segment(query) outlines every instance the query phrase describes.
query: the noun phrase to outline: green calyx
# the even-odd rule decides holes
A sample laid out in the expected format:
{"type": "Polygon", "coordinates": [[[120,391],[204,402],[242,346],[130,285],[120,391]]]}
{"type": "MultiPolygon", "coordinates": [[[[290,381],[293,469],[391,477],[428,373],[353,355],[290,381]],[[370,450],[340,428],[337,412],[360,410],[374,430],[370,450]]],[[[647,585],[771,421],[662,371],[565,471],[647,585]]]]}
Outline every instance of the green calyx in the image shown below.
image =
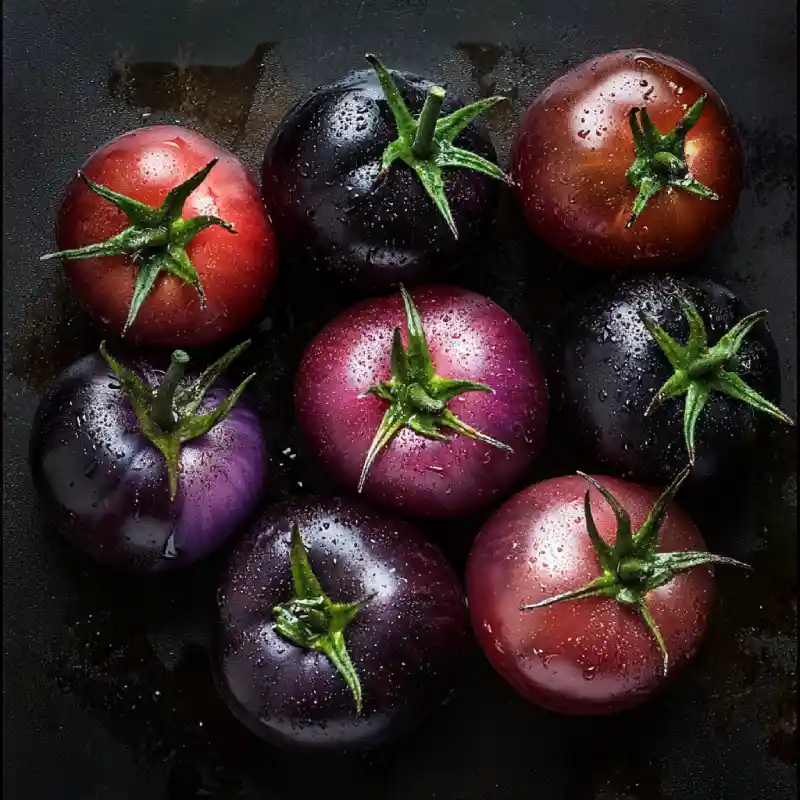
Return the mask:
{"type": "Polygon", "coordinates": [[[274,607],[275,629],[281,636],[301,647],[318,651],[327,656],[344,679],[351,691],[355,700],[357,715],[362,711],[362,692],[359,677],[347,650],[344,635],[346,629],[371,597],[356,602],[344,603],[332,602],[324,592],[309,563],[307,554],[297,524],[293,524],[291,535],[290,559],[294,588],[294,598],[274,607]]]}
{"type": "Polygon", "coordinates": [[[199,232],[211,226],[219,226],[232,233],[237,233],[233,225],[215,216],[203,215],[182,219],[181,214],[185,203],[191,193],[200,186],[217,162],[216,157],[189,179],[169,192],[160,207],[149,206],[90,181],[81,171],[77,173],[91,191],[115,205],[129,218],[129,227],[105,241],[77,249],[60,251],[42,256],[41,261],[57,258],[69,260],[114,256],[128,256],[138,270],[128,315],[123,330],[123,335],[130,329],[142,305],[152,290],[161,272],[170,273],[196,289],[202,308],[205,308],[205,296],[199,276],[186,251],[186,247],[199,232]]]}
{"type": "Polygon", "coordinates": [[[536,609],[564,601],[595,597],[608,597],[638,612],[645,625],[652,635],[662,655],[663,673],[668,674],[669,656],[663,637],[646,601],[648,593],[669,583],[677,573],[702,565],[723,564],[751,569],[748,564],[706,552],[657,552],[658,536],[669,504],[690,472],[688,465],[677,476],[656,502],[640,529],[633,533],[629,515],[612,494],[593,478],[581,472],[577,473],[599,491],[612,508],[617,522],[616,540],[614,545],[607,544],[599,534],[592,515],[589,490],[585,493],[584,504],[587,530],[603,573],[584,586],[529,605],[520,606],[522,611],[536,609]]]}
{"type": "Polygon", "coordinates": [[[424,188],[445,220],[456,240],[458,233],[444,189],[442,174],[442,168],[462,168],[474,170],[504,182],[509,180],[499,166],[476,154],[454,145],[454,141],[472,121],[506,98],[498,96],[487,98],[465,106],[444,117],[439,116],[447,92],[440,86],[431,87],[419,117],[414,119],[389,72],[376,56],[367,53],[366,57],[376,73],[398,130],[398,138],[387,146],[383,154],[378,182],[385,180],[394,162],[401,160],[415,171],[424,188]]]}
{"type": "Polygon", "coordinates": [[[715,192],[701,183],[691,174],[685,159],[685,137],[699,119],[707,98],[705,93],[689,108],[685,115],[671,132],[662,135],[652,121],[646,107],[632,109],[629,113],[629,121],[633,136],[636,157],[626,174],[629,181],[638,191],[627,225],[628,229],[634,224],[649,202],[659,191],[673,187],[710,200],[718,200],[715,192]]]}
{"type": "Polygon", "coordinates": [[[189,357],[182,349],[173,352],[169,366],[159,386],[154,388],[108,354],[104,341],[100,346],[100,352],[117,378],[123,391],[127,394],[139,424],[139,430],[163,455],[167,464],[170,495],[173,500],[177,494],[179,457],[181,445],[208,432],[228,415],[255,373],[249,376],[209,413],[201,414],[197,413],[207,393],[224,371],[251,343],[247,341],[232,349],[211,365],[195,380],[187,385],[181,385],[189,357]]]}
{"type": "Polygon", "coordinates": [[[372,386],[366,391],[390,403],[366,456],[358,485],[359,493],[363,490],[370,468],[379,454],[402,428],[407,427],[423,437],[436,440],[447,440],[444,430],[450,430],[512,453],[511,447],[484,434],[460,420],[447,406],[448,401],[468,391],[495,392],[487,385],[465,380],[457,380],[440,377],[435,372],[429,351],[427,339],[418,311],[406,289],[401,284],[400,289],[405,306],[408,340],[407,349],[403,345],[401,329],[397,327],[394,331],[391,353],[391,379],[372,386]]]}
{"type": "Polygon", "coordinates": [[[697,309],[686,297],[677,294],[676,298],[689,325],[689,336],[686,345],[680,344],[667,334],[652,316],[640,310],[639,317],[675,371],[654,396],[645,414],[649,415],[669,399],[685,395],[683,427],[685,441],[690,463],[694,464],[696,453],[695,443],[697,423],[711,394],[716,391],[738,400],[787,424],[794,425],[794,421],[776,406],[765,399],[739,377],[737,355],[752,327],[766,317],[767,311],[755,312],[742,319],[712,347],[708,347],[708,336],[704,322],[697,309]]]}

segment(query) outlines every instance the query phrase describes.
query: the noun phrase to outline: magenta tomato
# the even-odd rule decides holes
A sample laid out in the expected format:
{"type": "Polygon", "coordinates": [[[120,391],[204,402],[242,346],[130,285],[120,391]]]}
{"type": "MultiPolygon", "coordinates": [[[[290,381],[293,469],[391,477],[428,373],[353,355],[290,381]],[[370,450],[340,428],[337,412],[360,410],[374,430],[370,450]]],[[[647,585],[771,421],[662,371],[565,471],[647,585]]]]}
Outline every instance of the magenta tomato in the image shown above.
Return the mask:
{"type": "Polygon", "coordinates": [[[540,366],[524,332],[504,310],[487,298],[459,288],[436,286],[415,290],[412,297],[405,292],[363,301],[338,316],[312,341],[303,358],[296,381],[295,406],[309,449],[345,488],[362,492],[367,499],[411,515],[440,518],[463,515],[491,502],[519,480],[541,448],[546,422],[547,404],[546,387],[540,366]]]}
{"type": "Polygon", "coordinates": [[[659,499],[658,492],[612,477],[566,476],[539,482],[516,495],[491,517],[477,536],[467,563],[466,584],[472,624],[479,643],[495,669],[523,696],[546,709],[562,713],[589,715],[615,712],[640,704],[675,675],[696,655],[706,629],[715,593],[710,563],[743,564],[709,553],[695,523],[671,500],[689,470],[685,469],[659,499]]]}
{"type": "Polygon", "coordinates": [[[536,232],[558,252],[584,266],[603,268],[647,267],[677,265],[697,256],[733,215],[742,186],[743,158],[739,137],[723,101],[711,85],[688,64],[648,50],[621,50],[602,55],[579,65],[553,83],[535,99],[524,115],[512,150],[511,169],[527,219],[536,232]]]}
{"type": "Polygon", "coordinates": [[[238,158],[199,134],[178,126],[163,125],[138,129],[119,136],[96,150],[69,184],[59,210],[56,233],[59,252],[46,257],[62,256],[67,277],[81,304],[110,331],[140,344],[158,347],[196,347],[224,339],[251,321],[261,309],[276,272],[276,241],[253,176],[238,158]]]}

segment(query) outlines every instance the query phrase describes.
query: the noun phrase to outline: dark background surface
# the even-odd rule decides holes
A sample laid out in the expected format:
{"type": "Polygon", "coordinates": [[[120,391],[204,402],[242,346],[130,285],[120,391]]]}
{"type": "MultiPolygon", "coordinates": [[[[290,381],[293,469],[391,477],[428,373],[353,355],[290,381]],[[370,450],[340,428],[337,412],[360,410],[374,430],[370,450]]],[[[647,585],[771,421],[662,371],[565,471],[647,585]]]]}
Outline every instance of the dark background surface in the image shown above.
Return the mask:
{"type": "MultiPolygon", "coordinates": [[[[363,66],[362,53],[373,49],[391,66],[441,78],[467,97],[506,92],[514,102],[488,119],[503,164],[520,112],[534,95],[564,71],[590,56],[617,47],[647,46],[689,61],[719,89],[740,128],[748,160],[748,178],[734,224],[694,269],[725,282],[755,308],[768,308],[784,374],[783,408],[796,415],[796,5],[790,1],[712,3],[632,0],[598,3],[350,0],[325,4],[234,0],[40,1],[8,0],[4,4],[3,132],[4,136],[3,681],[3,792],[11,800],[188,800],[192,798],[290,800],[341,795],[356,800],[517,800],[789,799],[796,795],[796,434],[770,430],[743,493],[730,492],[693,508],[711,548],[754,564],[753,576],[718,572],[719,600],[705,650],[681,680],[663,696],[622,718],[590,719],[558,718],[523,702],[475,652],[454,699],[407,741],[363,760],[315,765],[274,752],[240,729],[214,695],[205,648],[205,629],[219,558],[180,578],[158,584],[122,582],[103,575],[57,543],[37,510],[27,466],[28,427],[43,388],[61,369],[98,345],[99,335],[76,308],[54,266],[36,258],[53,247],[52,222],[62,186],[90,152],[111,137],[139,124],[179,121],[212,136],[258,168],[264,145],[288,105],[316,85],[363,66]]],[[[329,295],[313,300],[290,284],[291,262],[283,262],[284,278],[270,302],[249,358],[260,367],[258,393],[267,427],[279,458],[270,492],[275,498],[318,487],[298,451],[289,397],[296,360],[308,340],[340,307],[329,295]]],[[[494,235],[457,281],[491,296],[520,321],[540,348],[566,297],[592,279],[556,259],[524,233],[513,208],[503,210],[494,235]]],[[[480,519],[436,532],[459,567],[480,519]]],[[[552,452],[530,479],[585,467],[552,452]]]]}

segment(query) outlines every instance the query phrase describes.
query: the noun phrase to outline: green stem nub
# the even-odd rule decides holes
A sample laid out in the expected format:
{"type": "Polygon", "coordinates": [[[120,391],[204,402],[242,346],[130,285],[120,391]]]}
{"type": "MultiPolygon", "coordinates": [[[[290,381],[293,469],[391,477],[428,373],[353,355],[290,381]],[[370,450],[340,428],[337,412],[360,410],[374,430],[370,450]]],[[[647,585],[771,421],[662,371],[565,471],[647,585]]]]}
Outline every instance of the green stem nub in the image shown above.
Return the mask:
{"type": "Polygon", "coordinates": [[[182,350],[177,350],[172,353],[169,366],[161,383],[156,392],[152,407],[152,419],[165,433],[173,430],[177,422],[177,416],[174,409],[174,398],[179,384],[183,378],[185,371],[190,359],[187,353],[182,350]]]}
{"type": "Polygon", "coordinates": [[[395,329],[389,361],[392,378],[369,387],[367,392],[389,403],[381,423],[365,457],[357,491],[362,491],[371,468],[376,459],[399,431],[407,427],[419,435],[434,440],[446,440],[445,431],[451,431],[508,452],[513,452],[511,447],[484,434],[460,420],[447,406],[449,401],[465,392],[476,391],[493,393],[493,389],[487,385],[469,381],[444,378],[436,374],[430,354],[426,334],[418,311],[406,288],[401,285],[400,290],[405,309],[408,344],[404,349],[401,329],[395,329]]]}
{"type": "Polygon", "coordinates": [[[460,108],[446,116],[440,116],[446,93],[441,86],[433,86],[428,91],[424,105],[418,118],[412,115],[395,79],[375,55],[367,53],[366,58],[375,71],[396,126],[398,138],[389,144],[384,151],[376,186],[389,175],[392,167],[399,159],[413,170],[454,236],[458,239],[458,232],[444,187],[443,168],[469,169],[507,183],[508,178],[498,165],[466,149],[456,146],[454,142],[475,119],[506,98],[497,96],[484,99],[460,108]]]}
{"type": "Polygon", "coordinates": [[[412,146],[413,155],[419,159],[426,159],[430,157],[433,151],[434,136],[437,122],[446,96],[445,90],[438,86],[433,86],[429,90],[417,123],[417,127],[412,146]]]}
{"type": "Polygon", "coordinates": [[[788,425],[795,425],[794,420],[750,387],[737,373],[739,366],[737,355],[751,329],[766,316],[766,310],[748,315],[731,328],[714,346],[709,346],[706,325],[694,304],[681,294],[675,297],[688,323],[689,335],[686,343],[682,344],[673,339],[651,315],[640,309],[639,317],[675,372],[657,391],[645,413],[650,414],[670,399],[684,397],[684,438],[690,463],[694,464],[696,457],[696,435],[698,423],[710,397],[717,392],[745,403],[755,410],[767,414],[788,425]]]}
{"type": "Polygon", "coordinates": [[[586,492],[584,507],[587,531],[598,559],[601,574],[584,586],[520,607],[521,611],[534,610],[565,601],[576,601],[590,597],[607,597],[638,612],[643,623],[651,635],[662,656],[662,671],[665,676],[669,668],[669,654],[658,624],[652,614],[646,599],[648,593],[668,584],[677,573],[699,566],[723,564],[749,569],[748,564],[702,551],[658,552],[658,535],[667,514],[668,508],[690,471],[688,467],[681,471],[657,500],[645,521],[635,534],[631,535],[631,522],[628,513],[611,494],[592,477],[580,473],[613,508],[617,524],[615,545],[607,544],[598,531],[591,510],[590,492],[586,492]]]}
{"type": "Polygon", "coordinates": [[[344,635],[347,628],[371,597],[348,603],[333,603],[327,596],[312,569],[296,522],[292,527],[290,545],[290,563],[295,595],[289,600],[274,607],[275,628],[279,635],[298,646],[307,649],[312,649],[324,654],[331,662],[345,681],[355,700],[357,715],[362,713],[362,691],[359,677],[347,650],[344,635]]]}
{"type": "Polygon", "coordinates": [[[184,373],[190,357],[181,349],[173,352],[169,366],[160,384],[155,388],[108,354],[104,341],[100,346],[100,352],[115,375],[128,399],[139,423],[139,430],[162,454],[166,460],[170,496],[173,500],[177,495],[179,459],[182,444],[203,435],[225,419],[255,374],[249,375],[224,399],[207,413],[198,413],[208,390],[214,385],[231,362],[250,345],[247,341],[233,348],[210,366],[196,379],[187,383],[184,379],[184,373]]]}
{"type": "Polygon", "coordinates": [[[122,211],[128,219],[129,226],[107,240],[80,248],[60,251],[43,255],[41,261],[57,258],[67,260],[127,256],[138,272],[126,321],[122,333],[127,333],[137,316],[142,305],[153,289],[159,276],[163,273],[171,274],[195,289],[200,300],[201,308],[205,308],[205,296],[200,278],[185,249],[199,232],[211,226],[219,226],[231,233],[237,233],[232,224],[215,216],[203,215],[182,219],[182,213],[186,200],[203,182],[217,162],[216,157],[184,182],[170,190],[160,206],[150,206],[95,183],[79,171],[78,176],[90,190],[122,211]]]}
{"type": "Polygon", "coordinates": [[[652,122],[646,107],[630,109],[629,122],[634,142],[635,158],[626,174],[630,184],[639,190],[625,227],[631,228],[653,197],[664,189],[675,188],[711,200],[718,200],[715,192],[698,181],[691,173],[686,160],[685,149],[686,136],[699,119],[707,98],[705,93],[693,104],[673,130],[663,135],[652,122]]]}

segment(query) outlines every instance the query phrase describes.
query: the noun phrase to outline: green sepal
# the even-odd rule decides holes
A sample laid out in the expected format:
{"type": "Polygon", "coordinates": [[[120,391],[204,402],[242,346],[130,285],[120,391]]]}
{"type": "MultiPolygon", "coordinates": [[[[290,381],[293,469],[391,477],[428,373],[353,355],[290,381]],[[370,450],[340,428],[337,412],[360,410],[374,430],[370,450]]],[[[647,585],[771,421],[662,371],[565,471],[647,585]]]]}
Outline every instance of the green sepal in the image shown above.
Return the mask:
{"type": "Polygon", "coordinates": [[[328,598],[313,571],[297,524],[292,525],[290,548],[290,558],[294,595],[291,599],[272,608],[277,633],[298,646],[319,651],[328,657],[345,681],[355,700],[357,715],[362,713],[362,691],[359,677],[347,650],[344,633],[363,607],[372,597],[349,603],[335,603],[328,598]]]}
{"type": "Polygon", "coordinates": [[[446,429],[512,453],[512,448],[463,422],[446,406],[449,401],[466,392],[476,391],[494,393],[493,389],[487,385],[466,380],[456,380],[438,376],[435,372],[422,322],[417,309],[405,287],[401,285],[400,290],[404,304],[408,336],[405,348],[400,327],[394,329],[390,356],[391,378],[373,385],[364,391],[390,403],[366,454],[358,484],[358,493],[362,491],[372,466],[378,456],[400,430],[407,427],[419,435],[435,440],[447,440],[446,429]]]}
{"type": "Polygon", "coordinates": [[[672,131],[662,134],[652,121],[646,107],[630,109],[629,121],[634,143],[635,159],[626,173],[629,183],[638,190],[626,227],[631,228],[654,196],[664,189],[676,188],[710,200],[717,200],[719,195],[701,183],[690,173],[685,156],[685,136],[698,121],[708,96],[704,94],[687,110],[685,115],[672,131]]]}
{"type": "Polygon", "coordinates": [[[385,180],[392,166],[399,160],[415,171],[421,183],[455,238],[459,237],[444,187],[441,169],[450,168],[470,169],[506,183],[510,180],[498,165],[453,143],[472,121],[506,98],[498,96],[483,99],[463,107],[444,117],[439,116],[446,91],[440,86],[431,87],[425,104],[418,118],[413,117],[390,73],[375,55],[367,54],[366,58],[375,71],[397,128],[398,138],[384,149],[378,181],[385,180]]]}
{"type": "Polygon", "coordinates": [[[612,508],[617,524],[615,544],[610,545],[604,541],[596,527],[591,508],[589,491],[585,495],[584,506],[587,531],[598,559],[601,574],[587,584],[531,604],[520,605],[520,611],[529,611],[565,601],[581,600],[590,597],[608,597],[636,611],[651,634],[662,656],[663,671],[666,676],[669,666],[669,655],[660,630],[646,601],[647,594],[667,584],[680,572],[704,565],[720,564],[752,569],[747,565],[734,559],[699,551],[657,553],[658,537],[669,506],[692,469],[688,465],[673,480],[667,489],[662,492],[639,530],[632,534],[630,516],[612,494],[595,479],[583,473],[577,473],[599,491],[612,508]]]}
{"type": "Polygon", "coordinates": [[[217,162],[216,157],[184,182],[170,190],[160,207],[149,206],[91,181],[79,170],[78,175],[91,191],[119,208],[128,217],[129,227],[105,241],[80,248],[49,253],[41,257],[42,261],[57,258],[75,260],[111,256],[128,256],[137,269],[137,274],[128,314],[122,333],[126,334],[135,320],[142,306],[162,273],[171,274],[196,290],[201,304],[201,308],[205,308],[205,296],[200,278],[186,251],[186,247],[198,233],[212,226],[219,226],[233,234],[237,232],[232,224],[215,216],[201,215],[184,220],[181,215],[186,200],[203,182],[217,162]]]}
{"type": "Polygon", "coordinates": [[[121,388],[128,397],[138,422],[139,430],[164,456],[167,468],[170,497],[174,500],[177,494],[179,461],[181,445],[208,432],[228,415],[255,374],[249,375],[221,402],[209,413],[198,416],[197,412],[207,392],[231,362],[250,345],[248,340],[231,350],[206,369],[195,381],[179,387],[178,383],[189,357],[182,351],[173,352],[171,365],[160,386],[153,387],[110,355],[103,341],[100,346],[100,352],[119,381],[121,388]],[[166,382],[171,384],[167,392],[160,391],[166,382]],[[179,354],[184,358],[176,359],[179,354]]]}
{"type": "Polygon", "coordinates": [[[668,400],[684,396],[683,435],[690,463],[694,464],[696,456],[696,431],[704,409],[713,393],[718,392],[746,403],[755,410],[765,413],[786,424],[795,425],[794,421],[779,408],[751,388],[735,371],[738,367],[737,355],[754,325],[765,318],[767,311],[759,311],[747,315],[722,336],[714,346],[709,347],[707,328],[695,305],[683,295],[676,295],[676,299],[688,323],[689,335],[685,344],[679,343],[668,334],[649,313],[639,310],[639,317],[675,372],[657,391],[644,414],[651,414],[668,400]]]}

